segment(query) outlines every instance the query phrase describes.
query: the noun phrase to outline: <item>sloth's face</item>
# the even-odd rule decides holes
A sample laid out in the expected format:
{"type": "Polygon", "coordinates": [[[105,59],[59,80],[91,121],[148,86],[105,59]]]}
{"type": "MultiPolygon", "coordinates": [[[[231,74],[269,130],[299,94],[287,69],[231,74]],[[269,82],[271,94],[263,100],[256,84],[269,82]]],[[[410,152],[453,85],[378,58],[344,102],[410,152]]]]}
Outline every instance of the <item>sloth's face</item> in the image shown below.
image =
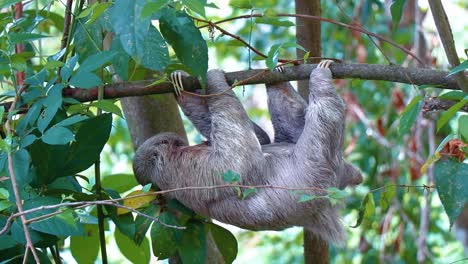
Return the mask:
{"type": "Polygon", "coordinates": [[[144,142],[138,149],[135,154],[133,165],[134,174],[138,181],[143,185],[152,182],[164,169],[171,154],[176,147],[186,145],[185,141],[177,135],[172,133],[164,133],[152,137],[144,142]]]}

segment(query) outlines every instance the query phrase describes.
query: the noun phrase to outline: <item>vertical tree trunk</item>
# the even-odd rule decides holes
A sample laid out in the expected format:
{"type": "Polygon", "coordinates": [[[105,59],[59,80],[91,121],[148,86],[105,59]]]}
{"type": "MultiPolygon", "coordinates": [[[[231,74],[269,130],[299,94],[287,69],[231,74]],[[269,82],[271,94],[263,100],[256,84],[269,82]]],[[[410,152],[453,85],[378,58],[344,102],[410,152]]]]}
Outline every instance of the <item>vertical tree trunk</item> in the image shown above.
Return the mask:
{"type": "MultiPolygon", "coordinates": [[[[186,135],[182,121],[175,98],[172,94],[157,95],[140,97],[121,98],[121,101],[128,126],[135,149],[136,149],[147,139],[152,136],[162,132],[174,132],[186,139],[186,135]]],[[[212,236],[209,234],[207,238],[207,256],[206,263],[210,263],[218,264],[225,263],[213,240],[212,236]]],[[[172,264],[182,263],[179,257],[172,257],[169,262],[172,264]]]]}
{"type": "MultiPolygon", "coordinates": [[[[297,18],[296,21],[296,42],[310,52],[310,57],[321,57],[321,34],[320,21],[297,18]]],[[[325,264],[329,263],[328,243],[308,231],[304,229],[304,259],[306,264],[325,264]]],[[[304,14],[316,16],[321,16],[321,11],[320,0],[295,0],[295,10],[297,14],[304,14]]],[[[302,81],[298,81],[298,90],[302,97],[307,100],[309,94],[308,83],[307,79],[302,81]]],[[[297,49],[297,57],[300,58],[304,56],[304,51],[297,49]]],[[[316,62],[319,60],[313,60],[310,62],[316,62]]]]}

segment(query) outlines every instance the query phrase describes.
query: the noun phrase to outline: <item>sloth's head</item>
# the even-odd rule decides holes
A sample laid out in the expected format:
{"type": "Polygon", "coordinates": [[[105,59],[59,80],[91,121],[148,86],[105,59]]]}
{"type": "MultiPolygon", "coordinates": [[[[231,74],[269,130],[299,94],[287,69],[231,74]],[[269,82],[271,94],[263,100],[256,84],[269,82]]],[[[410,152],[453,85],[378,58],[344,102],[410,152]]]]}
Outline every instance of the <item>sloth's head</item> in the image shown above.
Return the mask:
{"type": "Polygon", "coordinates": [[[161,172],[161,171],[167,163],[171,154],[177,148],[181,146],[186,146],[187,142],[178,135],[174,133],[162,133],[147,139],[138,149],[135,154],[133,164],[133,168],[135,176],[139,183],[143,185],[153,182],[152,178],[158,176],[161,172]]]}

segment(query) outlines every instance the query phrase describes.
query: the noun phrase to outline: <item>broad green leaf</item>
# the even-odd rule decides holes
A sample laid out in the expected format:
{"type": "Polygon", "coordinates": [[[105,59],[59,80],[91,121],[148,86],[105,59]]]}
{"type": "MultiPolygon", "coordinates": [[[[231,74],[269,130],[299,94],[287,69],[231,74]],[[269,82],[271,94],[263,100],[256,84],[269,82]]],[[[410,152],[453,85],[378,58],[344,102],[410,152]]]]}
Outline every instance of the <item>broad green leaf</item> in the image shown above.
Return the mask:
{"type": "Polygon", "coordinates": [[[121,110],[118,106],[113,103],[116,103],[112,100],[100,100],[98,101],[91,104],[91,105],[103,110],[103,111],[112,113],[117,115],[123,118],[123,115],[121,110]]]}
{"type": "Polygon", "coordinates": [[[113,7],[110,18],[114,31],[121,42],[123,48],[136,62],[141,64],[147,68],[154,70],[164,70],[169,61],[169,55],[167,45],[163,38],[154,26],[150,26],[150,17],[144,18],[140,16],[143,7],[146,1],[142,0],[130,1],[118,0],[113,7]]]}
{"type": "Polygon", "coordinates": [[[451,70],[448,76],[452,75],[459,72],[464,71],[468,69],[468,60],[465,60],[465,61],[451,70]]]}
{"type": "Polygon", "coordinates": [[[5,112],[5,108],[4,106],[0,106],[0,125],[3,124],[3,117],[5,112]]]}
{"type": "Polygon", "coordinates": [[[140,263],[145,264],[149,263],[150,259],[150,247],[148,239],[147,240],[146,236],[140,246],[136,245],[134,241],[129,238],[121,233],[118,229],[115,229],[114,235],[117,245],[121,252],[130,262],[135,264],[140,263]]]}
{"type": "Polygon", "coordinates": [[[48,94],[44,101],[43,105],[45,106],[45,110],[39,117],[37,123],[37,127],[42,134],[46,128],[47,128],[61,106],[62,104],[62,92],[64,85],[60,83],[52,86],[48,92],[48,94]]]}
{"type": "Polygon", "coordinates": [[[43,142],[52,145],[63,145],[69,143],[69,142],[74,140],[74,136],[73,132],[66,128],[61,126],[53,126],[45,132],[43,136],[41,138],[43,142]]]}
{"type": "Polygon", "coordinates": [[[44,83],[46,79],[47,75],[47,71],[46,70],[42,70],[32,76],[29,77],[25,79],[25,82],[31,85],[36,86],[42,86],[44,83]]]}
{"type": "Polygon", "coordinates": [[[90,224],[84,224],[83,227],[84,231],[84,235],[80,236],[71,236],[70,241],[70,249],[72,255],[78,263],[94,263],[97,258],[99,251],[100,246],[99,241],[98,226],[90,224]]]}
{"type": "Polygon", "coordinates": [[[396,186],[394,185],[386,185],[384,189],[381,194],[380,201],[380,205],[382,212],[386,212],[390,205],[391,205],[396,194],[396,186]]]}
{"type": "Polygon", "coordinates": [[[99,2],[96,2],[94,3],[90,6],[81,11],[76,18],[83,18],[89,16],[91,14],[98,3],[99,2]]]}
{"type": "Polygon", "coordinates": [[[468,142],[468,115],[461,115],[459,119],[459,127],[458,129],[462,139],[465,141],[463,142],[468,142]]]}
{"type": "Polygon", "coordinates": [[[72,125],[74,124],[82,121],[88,119],[88,117],[83,115],[74,115],[72,116],[67,118],[54,125],[55,126],[67,126],[72,125]]]}
{"type": "Polygon", "coordinates": [[[276,44],[271,47],[269,53],[268,51],[268,56],[266,62],[267,67],[271,70],[273,70],[276,66],[278,62],[279,58],[279,51],[281,47],[281,44],[276,44]]]}
{"type": "Polygon", "coordinates": [[[70,85],[74,86],[74,87],[86,89],[93,88],[102,84],[102,80],[96,74],[89,72],[82,71],[78,71],[74,74],[70,80],[70,85]]]}
{"type": "Polygon", "coordinates": [[[30,156],[28,152],[24,149],[21,149],[13,153],[13,166],[17,182],[20,187],[25,185],[29,183],[31,180],[29,176],[29,174],[30,168],[29,170],[30,162],[30,156]]]}
{"type": "Polygon", "coordinates": [[[33,144],[28,147],[31,155],[32,163],[35,169],[36,175],[31,184],[34,187],[38,187],[52,182],[58,177],[69,176],[63,173],[63,167],[66,161],[69,149],[69,145],[49,145],[45,143],[41,140],[36,140],[33,144]]]}
{"type": "Polygon", "coordinates": [[[358,218],[356,224],[350,227],[355,228],[356,228],[360,226],[363,222],[367,225],[370,221],[375,212],[375,204],[373,196],[373,193],[369,192],[370,193],[367,193],[362,202],[359,212],[358,218]]]}
{"type": "Polygon", "coordinates": [[[90,56],[83,61],[78,69],[78,72],[82,71],[85,72],[91,72],[96,70],[103,66],[103,65],[111,60],[117,53],[112,51],[104,51],[99,53],[90,56]]]}
{"type": "MultiPolygon", "coordinates": [[[[39,221],[31,223],[30,226],[32,229],[38,231],[59,236],[82,235],[83,231],[82,225],[77,221],[77,217],[72,209],[65,209],[62,213],[46,219],[39,221]]],[[[25,209],[29,209],[39,207],[45,205],[51,205],[60,203],[60,200],[55,198],[49,197],[38,197],[35,199],[26,201],[24,205],[25,209]]],[[[57,210],[49,209],[47,210],[41,210],[27,215],[29,219],[49,214],[57,210]]]]}
{"type": "Polygon", "coordinates": [[[193,75],[201,79],[202,84],[206,83],[206,74],[208,67],[208,50],[206,42],[203,38],[199,30],[195,25],[192,19],[183,11],[174,12],[169,9],[166,11],[160,19],[160,28],[161,32],[170,45],[172,46],[179,60],[190,69],[193,75]]]}
{"type": "Polygon", "coordinates": [[[402,136],[409,132],[419,113],[422,106],[421,96],[417,96],[412,99],[412,100],[405,108],[402,113],[400,119],[399,128],[399,132],[400,136],[402,136]]]}
{"type": "Polygon", "coordinates": [[[392,19],[392,27],[394,32],[395,32],[402,17],[403,11],[405,6],[406,0],[393,0],[391,5],[390,8],[392,19]]]}
{"type": "Polygon", "coordinates": [[[112,114],[103,114],[83,121],[75,136],[76,141],[71,144],[70,151],[67,156],[67,161],[63,167],[62,173],[65,175],[72,175],[82,171],[94,164],[103,148],[109,137],[112,124],[112,114]]]}
{"type": "Polygon", "coordinates": [[[77,54],[79,55],[80,63],[82,63],[84,59],[88,58],[93,55],[101,53],[101,47],[103,40],[103,36],[102,32],[105,31],[102,24],[100,20],[95,23],[85,23],[85,19],[78,19],[79,23],[77,23],[76,28],[76,32],[74,35],[75,49],[77,54]]]}
{"type": "MultiPolygon", "coordinates": [[[[13,206],[14,204],[7,200],[0,200],[0,212],[13,206]]],[[[0,237],[1,239],[1,235],[0,237]]]]}
{"type": "Polygon", "coordinates": [[[112,50],[118,54],[112,58],[112,64],[114,68],[115,72],[122,80],[127,81],[128,79],[129,60],[130,58],[123,48],[121,43],[119,39],[118,38],[114,38],[111,45],[111,50],[112,50]]]}
{"type": "Polygon", "coordinates": [[[112,6],[112,2],[103,2],[105,3],[101,3],[97,4],[93,11],[91,16],[87,22],[86,23],[86,24],[90,24],[94,22],[96,20],[111,6],[112,6]]]}
{"type": "MultiPolygon", "coordinates": [[[[152,223],[154,222],[153,219],[141,215],[137,215],[135,221],[135,231],[134,242],[138,245],[140,245],[145,237],[146,234],[152,223]]],[[[150,216],[157,217],[160,212],[160,210],[159,206],[155,206],[151,205],[150,206],[140,211],[143,213],[150,216]]]]}
{"type": "MultiPolygon", "coordinates": [[[[167,227],[158,222],[156,222],[152,225],[151,230],[152,250],[154,256],[161,260],[166,259],[176,254],[177,250],[177,246],[176,239],[177,233],[184,232],[180,230],[169,227],[167,227]]],[[[159,221],[165,224],[179,226],[177,219],[171,214],[167,212],[163,212],[158,217],[159,221]]]]}
{"type": "Polygon", "coordinates": [[[36,121],[41,113],[42,105],[43,104],[41,100],[39,100],[32,105],[25,116],[20,120],[17,127],[16,126],[16,131],[20,136],[24,136],[27,131],[25,130],[28,129],[28,126],[32,126],[36,121]]]}
{"type": "Polygon", "coordinates": [[[206,227],[211,234],[216,244],[218,249],[222,255],[226,263],[232,263],[235,259],[237,255],[238,251],[238,246],[237,241],[233,234],[228,230],[218,225],[211,223],[205,223],[206,227]]]}
{"type": "Polygon", "coordinates": [[[447,110],[442,113],[438,121],[437,122],[437,131],[438,131],[461,109],[464,105],[468,103],[468,100],[463,100],[459,102],[452,106],[447,110]]]}
{"type": "MultiPolygon", "coordinates": [[[[0,235],[0,250],[10,248],[16,245],[17,243],[10,234],[9,236],[7,232],[6,234],[0,235]]],[[[7,217],[3,215],[0,215],[0,226],[3,227],[6,225],[7,217]]]]}
{"type": "Polygon", "coordinates": [[[187,229],[184,230],[180,241],[178,244],[178,252],[181,259],[183,263],[204,264],[206,259],[206,236],[204,226],[201,222],[197,221],[190,221],[187,225],[187,229]]]}
{"type": "MultiPolygon", "coordinates": [[[[111,218],[114,223],[119,231],[120,232],[128,238],[133,240],[135,233],[135,225],[132,213],[128,213],[123,215],[116,215],[116,208],[114,207],[110,207],[112,208],[107,207],[108,210],[112,210],[111,218]]],[[[111,196],[114,198],[118,198],[120,196],[111,196]]],[[[106,190],[107,193],[110,193],[109,190],[106,190]]]]}
{"type": "Polygon", "coordinates": [[[198,14],[205,18],[206,16],[205,12],[206,0],[182,0],[182,3],[188,8],[198,14]]]}
{"type": "Polygon", "coordinates": [[[279,27],[280,26],[287,27],[291,27],[296,25],[291,21],[285,20],[283,18],[283,20],[276,17],[259,17],[261,18],[256,18],[255,21],[258,24],[267,24],[279,27]]]}
{"type": "Polygon", "coordinates": [[[136,186],[139,185],[134,176],[135,175],[129,174],[114,174],[112,175],[106,175],[102,180],[102,185],[103,187],[112,189],[120,193],[127,191],[136,186]]]}
{"type": "Polygon", "coordinates": [[[436,187],[440,198],[450,222],[450,227],[451,227],[463,208],[468,199],[468,164],[460,163],[449,158],[441,159],[435,163],[434,170],[434,174],[436,182],[436,187]]]}
{"type": "Polygon", "coordinates": [[[21,148],[25,148],[33,143],[34,143],[34,142],[37,138],[34,134],[30,134],[26,136],[22,138],[21,138],[20,142],[20,146],[21,148]]]}
{"type": "Polygon", "coordinates": [[[152,0],[150,1],[149,1],[145,4],[143,9],[141,15],[142,18],[146,18],[150,16],[160,10],[168,4],[169,0],[152,0]]]}
{"type": "Polygon", "coordinates": [[[21,32],[17,33],[9,33],[9,38],[12,44],[14,44],[31,41],[37,40],[39,39],[48,37],[48,36],[35,33],[21,32]]]}
{"type": "Polygon", "coordinates": [[[60,75],[64,81],[68,81],[78,61],[78,55],[75,55],[67,60],[64,67],[62,67],[60,71],[60,75]]]}
{"type": "Polygon", "coordinates": [[[459,101],[464,99],[467,95],[468,94],[462,91],[449,91],[449,92],[439,95],[438,98],[441,99],[455,100],[459,101]]]}

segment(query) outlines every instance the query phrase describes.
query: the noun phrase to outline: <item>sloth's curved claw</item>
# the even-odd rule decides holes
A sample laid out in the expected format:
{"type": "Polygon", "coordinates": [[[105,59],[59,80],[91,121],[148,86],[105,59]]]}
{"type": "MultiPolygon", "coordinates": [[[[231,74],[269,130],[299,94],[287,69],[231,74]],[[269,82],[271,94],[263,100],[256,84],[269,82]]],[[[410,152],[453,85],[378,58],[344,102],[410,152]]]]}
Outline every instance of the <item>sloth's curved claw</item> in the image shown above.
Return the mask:
{"type": "Polygon", "coordinates": [[[278,72],[283,73],[285,69],[284,68],[284,67],[280,65],[280,66],[275,67],[275,70],[278,72]]]}
{"type": "Polygon", "coordinates": [[[333,61],[331,60],[322,60],[318,63],[317,68],[329,68],[329,67],[333,61]]]}
{"type": "Polygon", "coordinates": [[[175,71],[170,74],[170,79],[173,86],[175,95],[178,97],[179,97],[182,95],[183,87],[182,77],[183,73],[182,71],[175,71]]]}

